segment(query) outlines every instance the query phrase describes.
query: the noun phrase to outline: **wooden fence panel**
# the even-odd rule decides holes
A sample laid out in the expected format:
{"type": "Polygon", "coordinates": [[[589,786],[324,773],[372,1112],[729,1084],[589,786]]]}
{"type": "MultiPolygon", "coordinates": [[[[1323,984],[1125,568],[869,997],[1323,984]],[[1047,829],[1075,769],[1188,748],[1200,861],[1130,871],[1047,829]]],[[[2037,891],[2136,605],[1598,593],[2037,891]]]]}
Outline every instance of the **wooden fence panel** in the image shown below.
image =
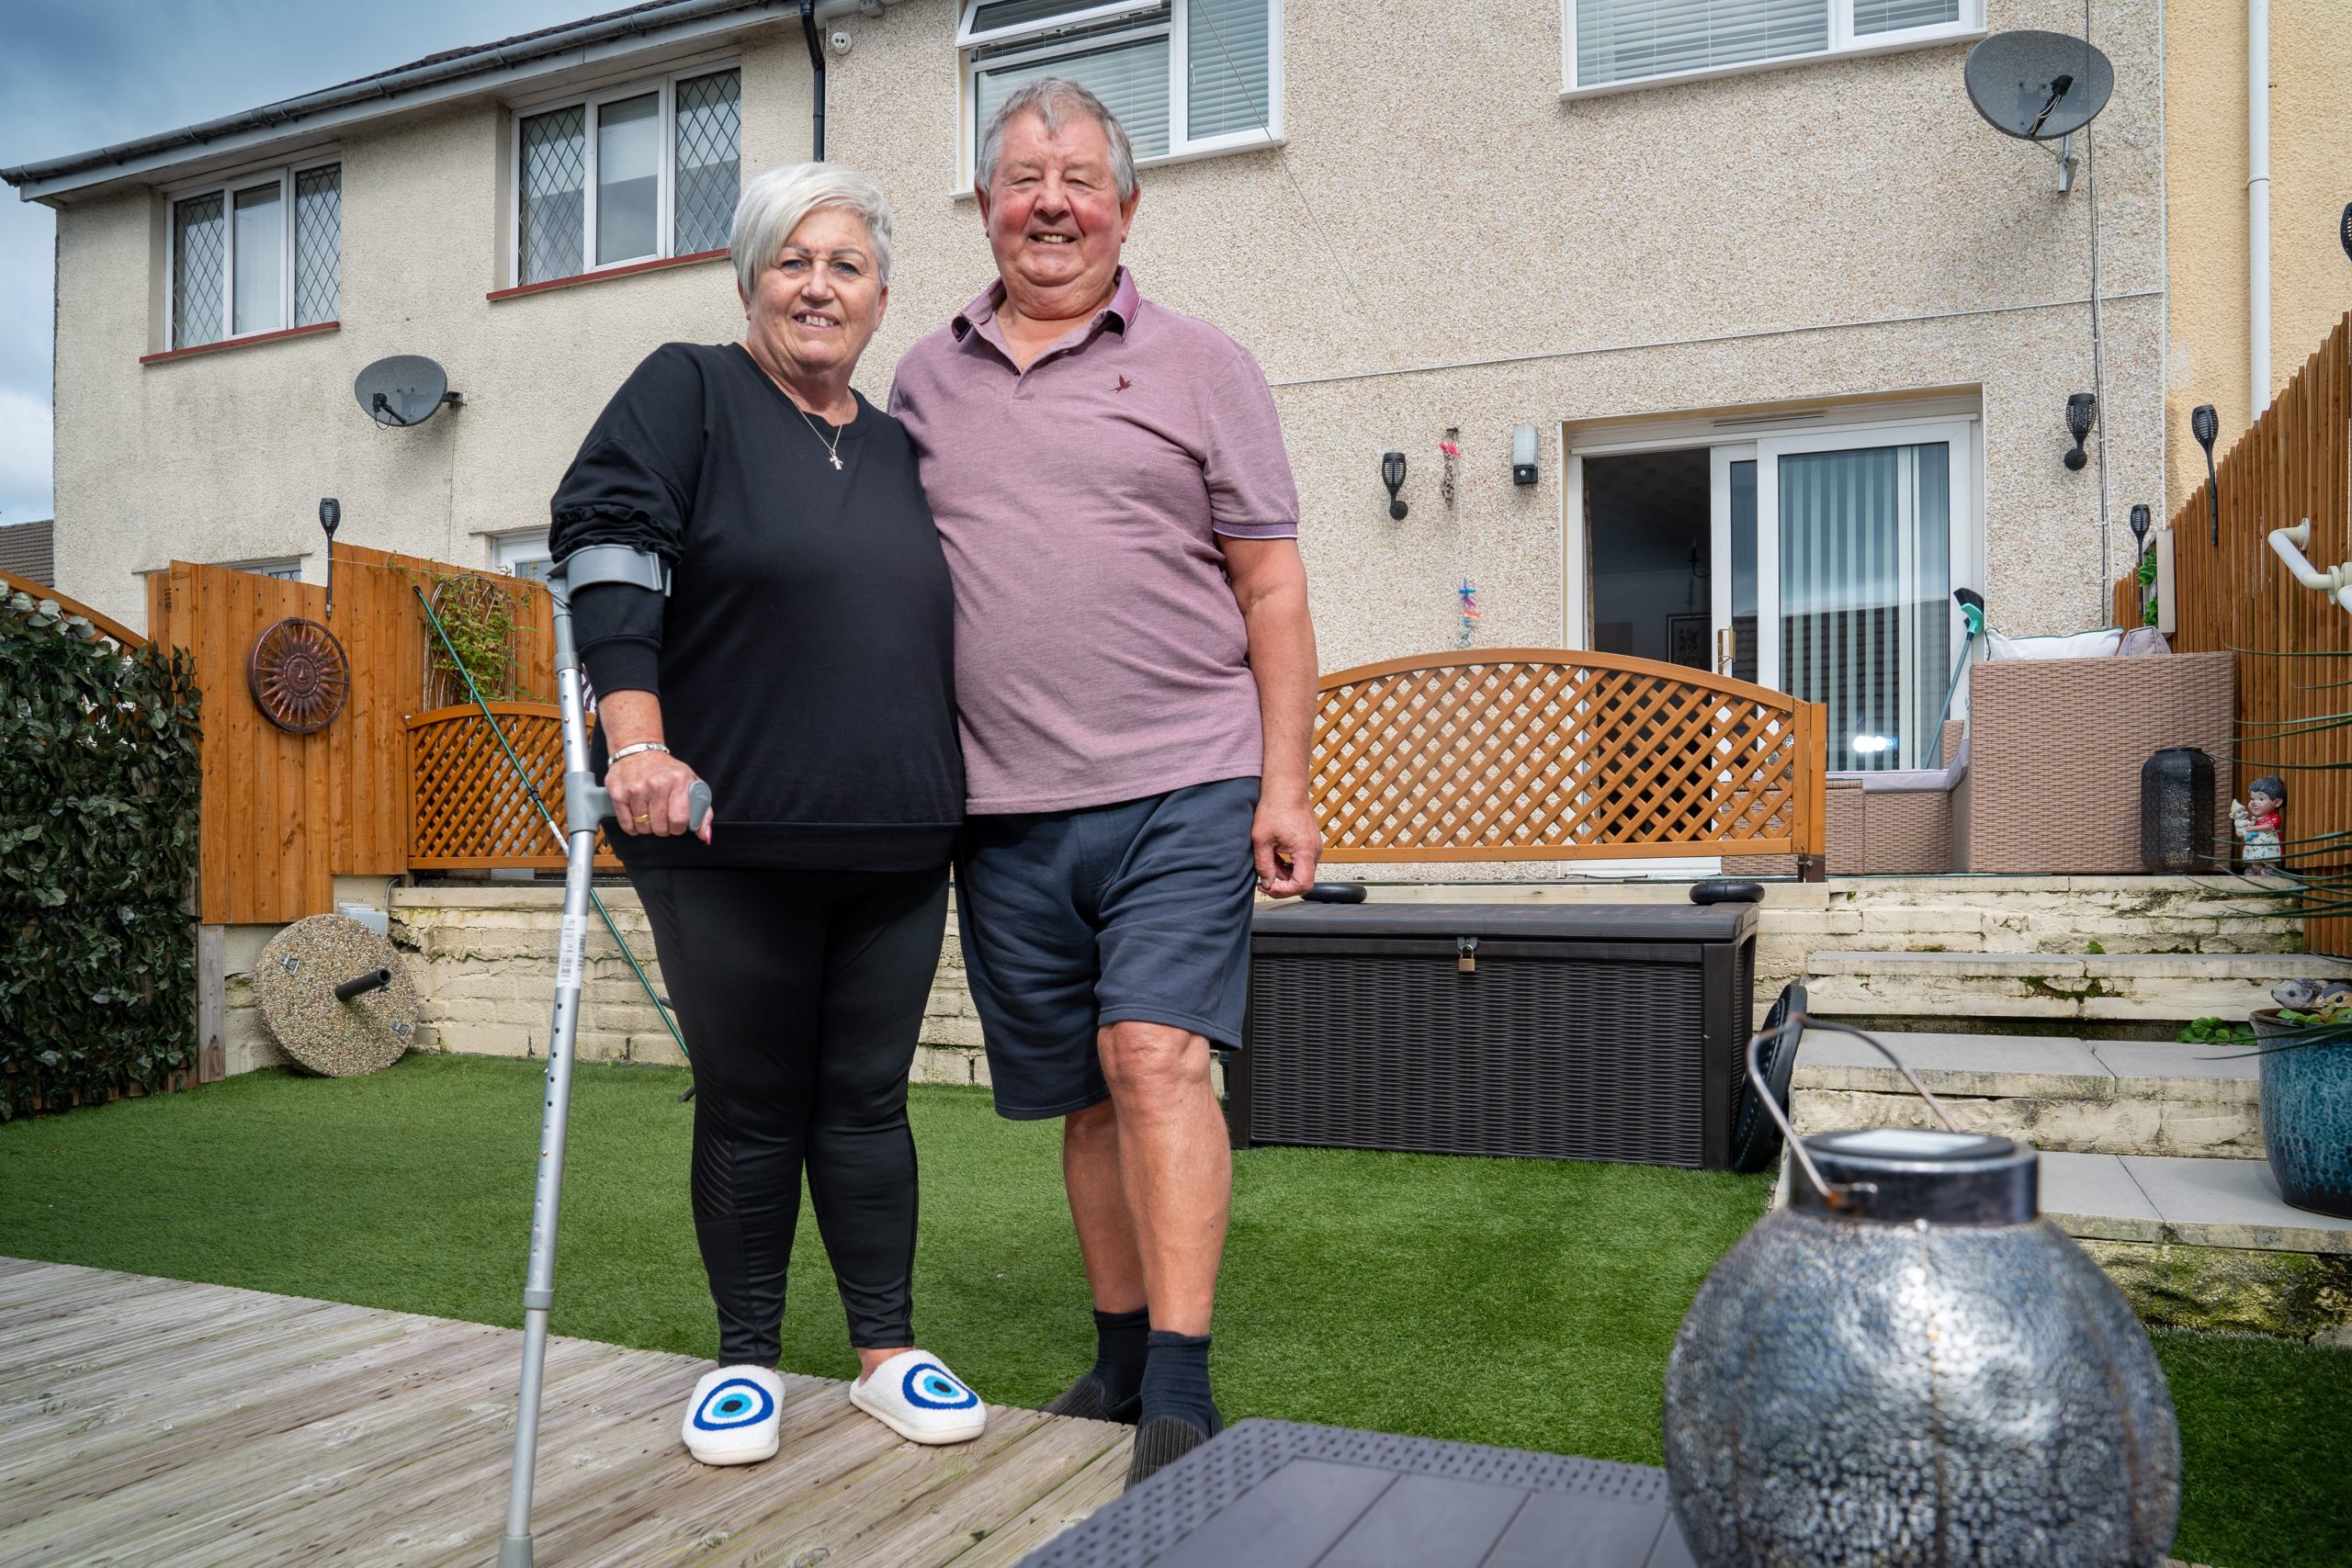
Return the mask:
{"type": "MultiPolygon", "coordinates": [[[[2239,719],[2236,755],[2222,761],[2238,799],[2255,777],[2277,773],[2290,792],[2285,815],[2289,858],[2299,869],[2337,881],[2352,875],[2352,729],[2299,728],[2352,705],[2352,617],[2326,595],[2298,583],[2267,542],[2269,531],[2308,519],[2312,530],[2305,556],[2323,570],[2352,558],[2352,316],[2344,319],[2218,466],[2217,481],[2199,484],[2170,522],[2174,556],[2174,648],[2182,652],[2226,649],[2238,653],[2239,719]]],[[[2332,914],[2306,919],[2307,949],[2352,957],[2352,915],[2332,914]]],[[[2134,624],[2136,601],[2129,579],[2116,589],[2120,620],[2134,624]]]]}
{"type": "MultiPolygon", "coordinates": [[[[223,568],[177,561],[149,578],[150,636],[191,650],[205,699],[199,918],[206,924],[279,923],[331,909],[334,875],[399,875],[408,870],[411,816],[408,727],[428,687],[428,631],[413,589],[469,570],[340,543],[334,546],[334,606],[329,616],[325,585],[281,581],[223,568]],[[281,731],[257,710],[250,694],[245,669],[254,639],[271,622],[297,615],[323,624],[345,648],[351,682],[344,711],[323,730],[306,736],[281,731]]],[[[522,634],[517,664],[525,690],[553,690],[548,596],[539,585],[483,572],[478,575],[512,598],[522,634]]]]}

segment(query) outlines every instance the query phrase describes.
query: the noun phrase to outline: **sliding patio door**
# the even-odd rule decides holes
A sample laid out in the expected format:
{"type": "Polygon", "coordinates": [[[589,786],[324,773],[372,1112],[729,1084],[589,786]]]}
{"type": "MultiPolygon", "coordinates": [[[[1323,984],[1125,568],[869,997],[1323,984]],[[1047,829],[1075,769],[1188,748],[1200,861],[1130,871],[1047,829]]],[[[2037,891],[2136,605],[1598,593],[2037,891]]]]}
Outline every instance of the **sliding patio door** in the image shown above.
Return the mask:
{"type": "Polygon", "coordinates": [[[1834,771],[1871,771],[1933,766],[1936,756],[1935,721],[1961,637],[1951,591],[1972,581],[1965,521],[1973,517],[1969,426],[1956,422],[1818,431],[1757,440],[1754,481],[1758,682],[1827,705],[1829,767],[1834,771]]]}

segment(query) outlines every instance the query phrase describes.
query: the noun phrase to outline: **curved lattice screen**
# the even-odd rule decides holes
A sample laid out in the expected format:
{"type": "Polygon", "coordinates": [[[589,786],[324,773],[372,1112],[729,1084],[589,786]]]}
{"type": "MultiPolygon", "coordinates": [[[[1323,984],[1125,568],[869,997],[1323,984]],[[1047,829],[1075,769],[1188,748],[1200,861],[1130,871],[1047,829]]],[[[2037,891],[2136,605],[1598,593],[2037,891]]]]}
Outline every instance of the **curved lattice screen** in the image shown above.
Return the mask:
{"type": "Polygon", "coordinates": [[[1821,852],[1824,835],[1825,723],[1820,705],[1675,665],[1615,655],[1545,649],[1504,649],[1461,656],[1396,660],[1324,676],[1314,754],[1314,790],[1329,861],[1498,860],[1821,852]]]}

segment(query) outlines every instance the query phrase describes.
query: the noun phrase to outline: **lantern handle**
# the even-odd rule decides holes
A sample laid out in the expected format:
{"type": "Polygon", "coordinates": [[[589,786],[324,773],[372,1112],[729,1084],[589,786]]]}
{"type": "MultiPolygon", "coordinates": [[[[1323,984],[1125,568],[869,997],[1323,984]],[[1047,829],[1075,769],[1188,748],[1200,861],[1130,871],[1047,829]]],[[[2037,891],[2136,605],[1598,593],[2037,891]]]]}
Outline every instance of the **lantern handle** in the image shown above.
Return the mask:
{"type": "Polygon", "coordinates": [[[1781,1132],[1786,1145],[1817,1192],[1831,1207],[1844,1207],[1846,1193],[1871,1187],[1867,1183],[1846,1187],[1830,1184],[1822,1176],[1763,1077],[1759,1051],[1764,1041],[1792,1029],[1800,1043],[1807,1027],[1847,1034],[1864,1041],[1894,1065],[1949,1130],[1958,1134],[1962,1132],[1942,1103],[1929,1091],[1913,1070],[1874,1036],[1853,1026],[1814,1018],[1800,1010],[1786,1017],[1777,1028],[1754,1034],[1747,1044],[1746,1068],[1749,1085],[1781,1132]]]}

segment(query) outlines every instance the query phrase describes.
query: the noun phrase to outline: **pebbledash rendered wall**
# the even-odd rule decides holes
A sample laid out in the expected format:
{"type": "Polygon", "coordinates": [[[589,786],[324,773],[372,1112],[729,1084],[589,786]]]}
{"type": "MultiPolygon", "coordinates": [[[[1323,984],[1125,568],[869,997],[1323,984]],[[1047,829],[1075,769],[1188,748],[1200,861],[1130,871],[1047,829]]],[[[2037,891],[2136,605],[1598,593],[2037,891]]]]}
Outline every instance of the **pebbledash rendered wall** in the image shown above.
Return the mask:
{"type": "MultiPolygon", "coordinates": [[[[1460,577],[1482,590],[1482,644],[1557,644],[1563,636],[1563,428],[1594,422],[1954,392],[1980,400],[1986,595],[2011,632],[2075,630],[2100,614],[2097,469],[2063,469],[2064,397],[2094,386],[2088,308],[2091,192],[2057,196],[2050,156],[1984,127],[1961,89],[1966,42],[1569,100],[1560,97],[1561,6],[1553,0],[1465,9],[1404,0],[1286,0],[1283,159],[1265,150],[1150,169],[1128,258],[1148,295],[1219,323],[1255,351],[1274,385],[1304,501],[1304,535],[1325,668],[1453,645],[1460,577]],[[1377,459],[1389,448],[1409,454],[1408,520],[1389,522],[1377,459]],[[1508,440],[1520,423],[1543,432],[1540,483],[1510,485],[1508,440]],[[1465,448],[1458,506],[1439,502],[1436,445],[1451,425],[1465,448]]],[[[144,604],[135,573],[168,559],[316,556],[315,498],[340,496],[347,538],[468,562],[487,558],[486,535],[544,525],[546,498],[602,400],[654,344],[735,337],[741,318],[726,265],[707,263],[495,302],[510,117],[492,101],[344,136],[344,277],[340,331],[141,367],[160,341],[163,204],[150,192],[77,200],[60,213],[58,547],[61,587],[133,621],[144,604]],[[376,430],[349,400],[352,374],[391,352],[439,358],[469,404],[413,432],[376,430]]],[[[880,401],[897,354],[962,305],[991,275],[976,205],[958,190],[953,0],[906,0],[878,17],[839,19],[853,46],[831,66],[829,151],[876,174],[896,203],[899,243],[889,314],[858,379],[880,401]]],[[[2140,500],[2165,510],[2163,116],[2160,0],[2094,0],[2092,31],[2118,66],[2116,101],[2098,123],[2098,197],[2111,516],[2140,500]]],[[[746,171],[806,154],[808,72],[797,28],[769,24],[743,33],[746,171]]],[[[2080,28],[2073,0],[1988,0],[1991,28],[2080,28]]]]}

